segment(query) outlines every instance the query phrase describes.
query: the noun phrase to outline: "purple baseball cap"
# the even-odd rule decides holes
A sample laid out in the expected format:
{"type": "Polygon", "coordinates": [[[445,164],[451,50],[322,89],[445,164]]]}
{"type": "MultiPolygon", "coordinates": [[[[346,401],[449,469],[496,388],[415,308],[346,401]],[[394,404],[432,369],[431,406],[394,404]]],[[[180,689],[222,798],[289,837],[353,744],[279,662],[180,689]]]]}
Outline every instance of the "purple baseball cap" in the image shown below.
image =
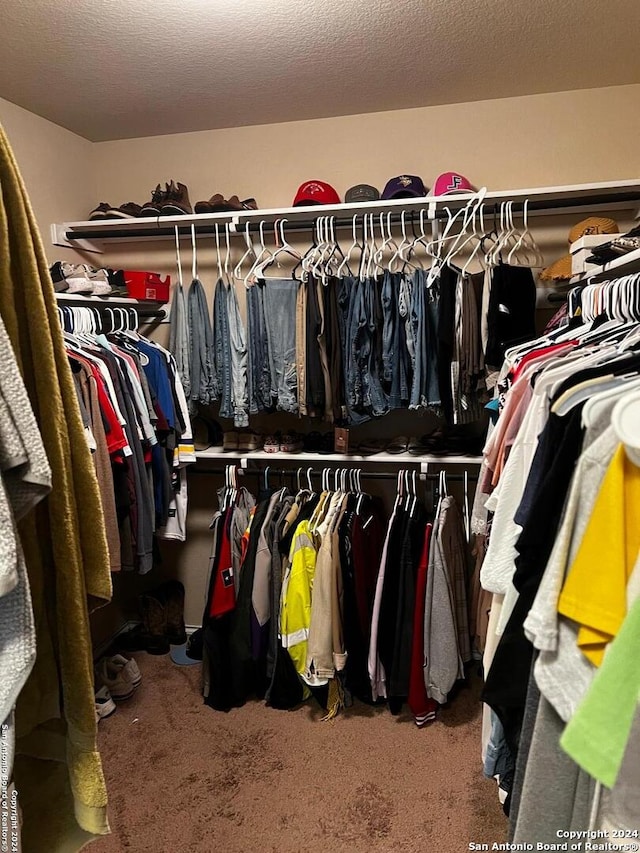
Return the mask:
{"type": "Polygon", "coordinates": [[[385,200],[426,196],[428,191],[420,177],[412,175],[400,175],[389,180],[385,186],[381,198],[385,200]]]}

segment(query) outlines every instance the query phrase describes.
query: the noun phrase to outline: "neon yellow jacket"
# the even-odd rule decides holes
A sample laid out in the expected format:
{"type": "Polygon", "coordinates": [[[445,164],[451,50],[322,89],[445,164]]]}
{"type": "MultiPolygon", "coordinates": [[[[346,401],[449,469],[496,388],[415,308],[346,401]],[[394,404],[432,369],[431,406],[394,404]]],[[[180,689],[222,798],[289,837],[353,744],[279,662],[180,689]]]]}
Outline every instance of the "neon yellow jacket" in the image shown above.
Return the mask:
{"type": "Polygon", "coordinates": [[[303,521],[298,526],[292,541],[290,552],[290,567],[283,581],[280,619],[281,645],[287,649],[297,672],[301,675],[305,670],[309,631],[311,620],[311,602],[317,554],[313,536],[308,521],[303,521]]]}

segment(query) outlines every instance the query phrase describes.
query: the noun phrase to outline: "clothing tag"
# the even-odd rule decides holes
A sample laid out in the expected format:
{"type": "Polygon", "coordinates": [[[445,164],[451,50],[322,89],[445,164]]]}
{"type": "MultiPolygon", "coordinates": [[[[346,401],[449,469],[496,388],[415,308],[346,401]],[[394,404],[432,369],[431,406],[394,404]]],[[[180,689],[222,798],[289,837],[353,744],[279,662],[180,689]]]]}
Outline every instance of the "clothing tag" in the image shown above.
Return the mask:
{"type": "Polygon", "coordinates": [[[349,429],[345,428],[336,427],[334,433],[334,447],[335,451],[344,454],[348,453],[349,445],[349,429]]]}
{"type": "Polygon", "coordinates": [[[172,518],[176,517],[177,508],[175,507],[170,507],[168,512],[168,516],[172,518]]]}
{"type": "Polygon", "coordinates": [[[222,581],[224,586],[227,587],[233,585],[233,567],[229,567],[229,568],[222,570],[221,575],[222,581]]]}
{"type": "Polygon", "coordinates": [[[500,303],[498,307],[498,309],[500,313],[509,314],[511,313],[510,309],[505,304],[501,303],[500,303]]]}

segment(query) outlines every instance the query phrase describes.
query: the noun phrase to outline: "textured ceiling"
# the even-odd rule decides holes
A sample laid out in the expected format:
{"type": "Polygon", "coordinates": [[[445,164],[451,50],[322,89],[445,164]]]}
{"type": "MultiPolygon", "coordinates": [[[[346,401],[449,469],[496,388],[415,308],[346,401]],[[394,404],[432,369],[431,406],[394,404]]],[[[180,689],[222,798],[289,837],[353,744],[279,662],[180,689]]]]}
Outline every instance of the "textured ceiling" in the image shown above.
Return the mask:
{"type": "MultiPolygon", "coordinates": [[[[348,114],[639,82],[640,0],[426,0],[81,0],[1,0],[0,95],[93,141],[348,114]]],[[[508,128],[496,128],[497,145],[508,128]]]]}

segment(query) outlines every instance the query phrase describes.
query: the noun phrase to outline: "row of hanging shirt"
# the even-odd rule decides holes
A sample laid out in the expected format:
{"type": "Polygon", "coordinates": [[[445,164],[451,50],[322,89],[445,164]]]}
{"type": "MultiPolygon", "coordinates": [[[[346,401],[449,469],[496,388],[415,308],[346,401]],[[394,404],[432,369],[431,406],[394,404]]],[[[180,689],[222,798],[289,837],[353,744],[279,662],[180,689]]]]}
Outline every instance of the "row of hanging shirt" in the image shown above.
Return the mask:
{"type": "Polygon", "coordinates": [[[138,321],[134,309],[66,307],[59,307],[66,350],[75,384],[89,449],[99,484],[112,571],[137,569],[142,574],[153,568],[153,535],[184,541],[186,528],[187,490],[185,465],[195,460],[188,407],[173,355],[159,345],[136,332],[138,321]]]}
{"type": "Polygon", "coordinates": [[[261,248],[253,248],[247,224],[247,249],[233,270],[228,228],[224,261],[216,231],[218,278],[215,291],[212,320],[204,288],[198,278],[195,229],[192,225],[192,283],[186,296],[183,286],[178,234],[176,240],[178,276],[171,316],[170,344],[192,406],[220,401],[220,417],[233,418],[235,426],[247,426],[250,414],[277,410],[356,424],[398,408],[437,411],[451,424],[477,421],[489,386],[509,343],[535,335],[535,287],[530,267],[542,262],[528,227],[526,207],[521,228],[516,228],[511,207],[506,210],[499,230],[486,227],[481,195],[455,214],[451,214],[441,236],[427,240],[422,210],[411,240],[407,235],[406,212],[402,212],[402,239],[395,243],[388,214],[362,216],[362,240],[358,242],[358,217],[354,217],[354,242],[345,255],[336,239],[334,217],[318,217],[312,247],[302,256],[287,242],[284,219],[274,224],[275,250],[265,244],[264,222],[260,226],[261,248]],[[266,271],[286,257],[297,264],[289,278],[266,278],[266,271]],[[244,325],[234,279],[246,284],[246,321],[244,325]],[[472,275],[468,270],[473,260],[481,260],[485,270],[472,275]],[[453,263],[461,252],[466,260],[460,268],[453,263]],[[357,267],[351,269],[352,257],[359,255],[357,267]],[[376,227],[379,223],[381,243],[377,242],[376,227]]]}
{"type": "Polygon", "coordinates": [[[637,655],[640,639],[640,368],[640,277],[636,275],[576,289],[570,295],[570,322],[525,345],[507,351],[500,379],[499,417],[487,440],[472,526],[478,534],[489,532],[488,547],[481,571],[482,587],[494,594],[484,659],[486,680],[483,698],[493,711],[483,745],[486,775],[499,777],[508,797],[513,842],[556,842],[558,830],[597,828],[636,831],[640,820],[640,763],[638,759],[640,668],[637,655]],[[599,804],[601,785],[608,791],[599,804]]]}
{"type": "Polygon", "coordinates": [[[205,699],[212,708],[225,711],[256,695],[275,708],[293,708],[313,693],[331,718],[354,697],[369,703],[385,700],[394,714],[407,702],[419,727],[432,720],[471,657],[469,610],[470,566],[464,517],[442,478],[436,513],[429,514],[404,471],[399,475],[398,491],[390,518],[385,525],[379,503],[361,490],[357,471],[337,472],[333,490],[326,472],[319,495],[310,486],[292,494],[285,488],[272,490],[265,479],[257,499],[231,481],[220,493],[220,509],[212,521],[213,536],[209,582],[203,620],[205,699]]]}

